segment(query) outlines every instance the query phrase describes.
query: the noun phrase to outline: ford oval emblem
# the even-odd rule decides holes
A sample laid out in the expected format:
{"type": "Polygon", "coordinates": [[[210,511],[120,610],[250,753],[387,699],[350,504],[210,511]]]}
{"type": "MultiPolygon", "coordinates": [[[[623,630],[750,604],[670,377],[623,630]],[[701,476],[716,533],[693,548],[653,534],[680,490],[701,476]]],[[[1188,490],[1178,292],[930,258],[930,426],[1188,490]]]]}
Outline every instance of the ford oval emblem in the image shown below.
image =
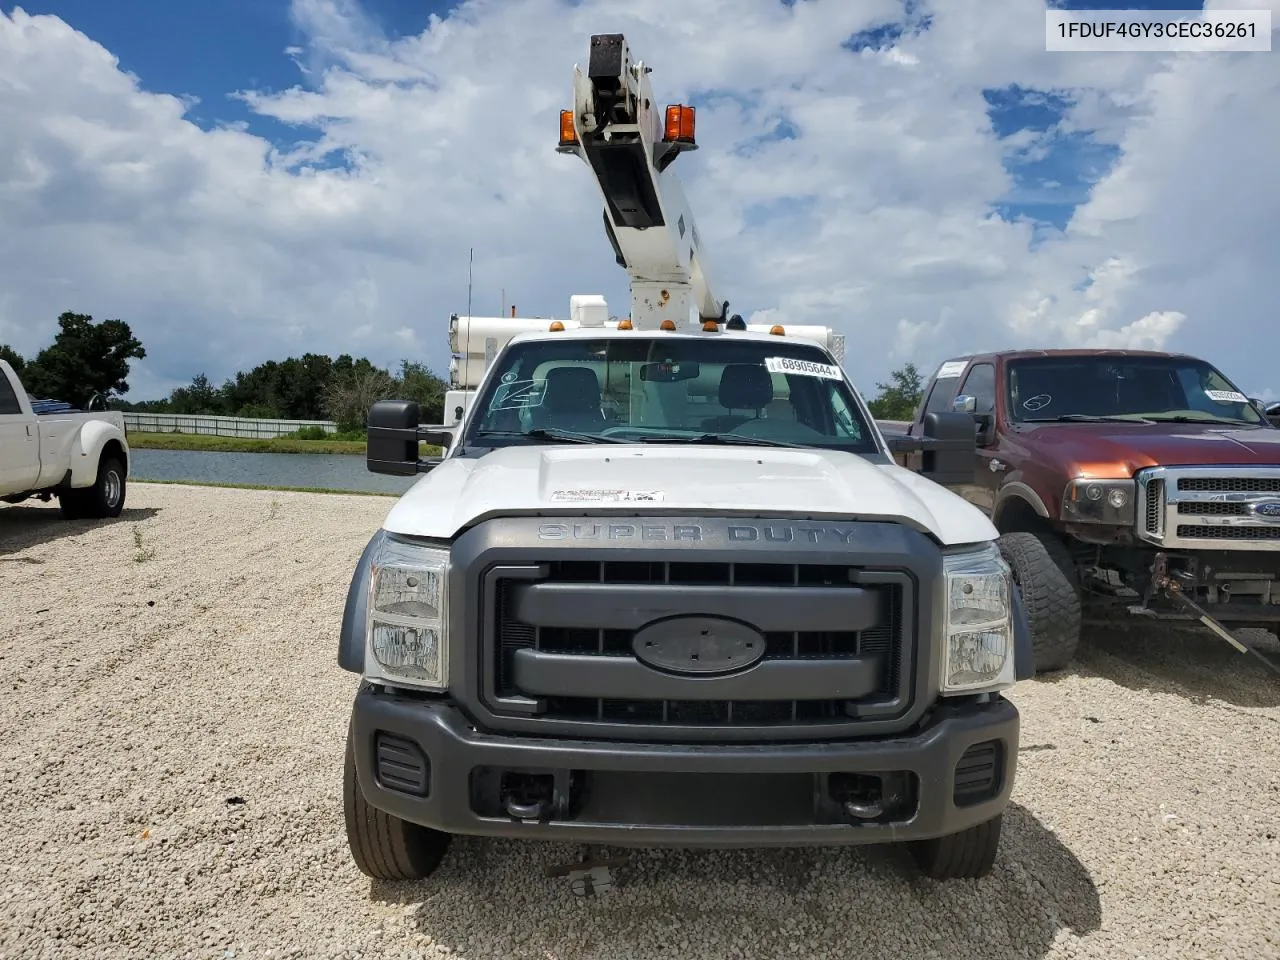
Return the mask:
{"type": "Polygon", "coordinates": [[[732,619],[704,616],[678,616],[655,621],[636,631],[632,643],[633,652],[640,661],[655,669],[678,674],[711,675],[733,672],[747,668],[760,661],[766,652],[765,636],[748,624],[732,619]]]}
{"type": "Polygon", "coordinates": [[[1253,504],[1253,511],[1257,516],[1269,519],[1276,519],[1280,520],[1280,501],[1268,501],[1253,504]]]}

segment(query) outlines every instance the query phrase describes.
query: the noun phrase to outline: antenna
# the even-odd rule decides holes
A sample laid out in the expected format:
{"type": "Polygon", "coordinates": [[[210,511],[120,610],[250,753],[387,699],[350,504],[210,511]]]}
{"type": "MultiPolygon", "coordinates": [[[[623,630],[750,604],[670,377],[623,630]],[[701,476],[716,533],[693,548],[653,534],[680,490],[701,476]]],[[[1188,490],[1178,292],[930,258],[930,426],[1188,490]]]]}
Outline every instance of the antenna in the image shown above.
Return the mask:
{"type": "Polygon", "coordinates": [[[465,346],[463,352],[464,356],[469,356],[470,344],[470,329],[472,309],[472,270],[474,255],[474,247],[469,249],[468,282],[467,313],[467,323],[465,337],[465,346]]]}

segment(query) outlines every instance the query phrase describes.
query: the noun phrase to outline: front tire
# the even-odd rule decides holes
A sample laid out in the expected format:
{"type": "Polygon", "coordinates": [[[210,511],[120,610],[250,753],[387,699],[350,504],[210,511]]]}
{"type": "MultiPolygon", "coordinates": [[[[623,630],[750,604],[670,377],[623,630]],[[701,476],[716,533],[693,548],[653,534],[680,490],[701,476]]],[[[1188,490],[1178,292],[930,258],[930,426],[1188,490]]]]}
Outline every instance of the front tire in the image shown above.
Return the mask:
{"type": "Polygon", "coordinates": [[[1002,814],[992,819],[957,833],[929,840],[915,841],[911,844],[911,853],[919,868],[927,876],[935,880],[978,879],[987,875],[992,870],[999,846],[1002,826],[1002,814]]]}
{"type": "Polygon", "coordinates": [[[352,857],[359,870],[371,879],[396,882],[418,881],[430,876],[438,868],[450,845],[451,835],[399,819],[367,804],[358,780],[353,743],[348,731],[344,775],[344,809],[347,840],[352,857]]]}
{"type": "Polygon", "coordinates": [[[1001,554],[1012,570],[1014,580],[1019,588],[1030,628],[1036,673],[1062,669],[1074,658],[1079,642],[1082,615],[1079,583],[1072,558],[1062,543],[1054,537],[1035,533],[1020,532],[1003,534],[997,541],[1001,554]]]}

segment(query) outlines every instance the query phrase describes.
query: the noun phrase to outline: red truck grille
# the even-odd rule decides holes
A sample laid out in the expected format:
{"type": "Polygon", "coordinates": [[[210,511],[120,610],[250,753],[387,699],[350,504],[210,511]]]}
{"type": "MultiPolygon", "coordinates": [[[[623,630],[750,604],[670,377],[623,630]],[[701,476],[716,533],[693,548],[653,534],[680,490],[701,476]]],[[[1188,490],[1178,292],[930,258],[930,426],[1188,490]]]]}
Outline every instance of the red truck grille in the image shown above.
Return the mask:
{"type": "Polygon", "coordinates": [[[1139,535],[1146,541],[1164,548],[1280,551],[1280,467],[1178,467],[1150,469],[1139,474],[1138,495],[1139,535]]]}

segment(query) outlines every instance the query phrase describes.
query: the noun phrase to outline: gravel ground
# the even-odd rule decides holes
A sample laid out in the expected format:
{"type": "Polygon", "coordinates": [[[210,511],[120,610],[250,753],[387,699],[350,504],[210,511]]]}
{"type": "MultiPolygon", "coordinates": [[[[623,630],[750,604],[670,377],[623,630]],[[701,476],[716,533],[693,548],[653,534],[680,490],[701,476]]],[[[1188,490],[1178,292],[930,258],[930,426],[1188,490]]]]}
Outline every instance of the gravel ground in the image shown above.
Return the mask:
{"type": "Polygon", "coordinates": [[[542,877],[543,868],[572,859],[573,848],[460,839],[429,883],[406,887],[372,884],[353,867],[346,850],[340,802],[345,723],[356,680],[335,666],[336,634],[348,579],[360,550],[392,504],[388,499],[134,484],[125,516],[111,523],[63,522],[53,506],[0,507],[0,767],[0,957],[457,957],[472,960],[683,957],[1179,957],[1280,957],[1280,682],[1218,640],[1090,637],[1077,667],[1056,679],[1020,685],[1013,696],[1024,715],[1019,776],[995,873],[981,882],[941,885],[917,878],[904,852],[892,848],[742,852],[635,851],[616,890],[598,899],[574,899],[565,880],[542,877]]]}

